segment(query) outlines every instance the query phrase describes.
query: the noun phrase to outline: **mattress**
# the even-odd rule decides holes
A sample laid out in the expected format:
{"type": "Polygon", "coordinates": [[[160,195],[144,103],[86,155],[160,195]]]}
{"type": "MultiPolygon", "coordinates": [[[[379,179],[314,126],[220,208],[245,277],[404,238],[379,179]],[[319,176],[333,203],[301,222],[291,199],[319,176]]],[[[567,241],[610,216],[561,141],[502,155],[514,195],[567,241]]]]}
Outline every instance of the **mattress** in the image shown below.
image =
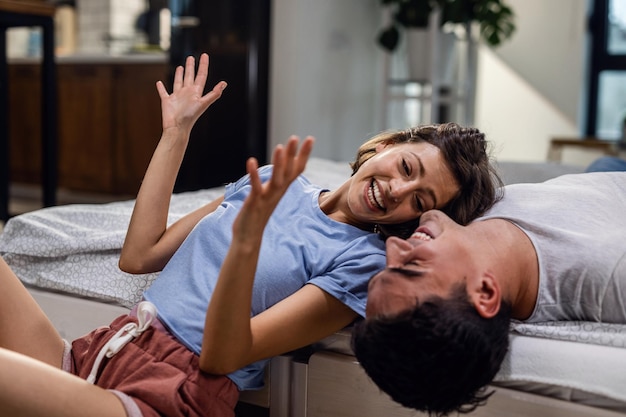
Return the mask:
{"type": "Polygon", "coordinates": [[[513,324],[510,339],[510,349],[495,380],[496,385],[549,396],[573,402],[622,412],[626,412],[626,325],[575,321],[528,324],[513,324]]]}
{"type": "MultiPolygon", "coordinates": [[[[105,204],[79,204],[46,208],[11,218],[0,235],[0,253],[22,281],[38,292],[60,293],[67,296],[84,298],[128,309],[140,300],[143,292],[158,274],[130,275],[119,270],[117,262],[132,210],[134,201],[122,201],[105,204]]],[[[626,326],[583,322],[559,322],[533,325],[514,323],[511,330],[511,349],[494,384],[506,387],[610,409],[626,413],[626,326]]],[[[583,168],[552,164],[500,163],[498,167],[506,183],[542,181],[557,175],[581,171],[583,168]]],[[[305,174],[312,182],[328,188],[334,188],[348,177],[352,171],[347,163],[314,158],[309,161],[305,174]]],[[[217,187],[212,189],[173,194],[168,222],[173,222],[190,211],[221,195],[224,187],[217,187]]],[[[321,342],[317,347],[350,355],[349,330],[344,330],[321,342]]]]}

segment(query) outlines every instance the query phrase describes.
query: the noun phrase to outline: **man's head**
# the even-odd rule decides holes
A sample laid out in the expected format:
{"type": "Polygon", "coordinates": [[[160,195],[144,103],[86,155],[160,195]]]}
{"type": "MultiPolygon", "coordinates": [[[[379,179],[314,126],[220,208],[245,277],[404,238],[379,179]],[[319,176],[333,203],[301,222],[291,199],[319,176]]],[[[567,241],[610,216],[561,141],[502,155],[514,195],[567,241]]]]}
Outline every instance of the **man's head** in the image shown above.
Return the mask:
{"type": "Polygon", "coordinates": [[[495,376],[507,351],[511,306],[502,296],[500,286],[481,253],[481,244],[471,229],[456,224],[441,212],[432,211],[424,214],[416,232],[406,241],[392,237],[387,240],[387,268],[370,280],[366,319],[355,326],[353,334],[353,348],[358,360],[375,383],[396,401],[406,406],[435,414],[444,415],[454,411],[469,412],[488,398],[484,388],[495,376]]]}

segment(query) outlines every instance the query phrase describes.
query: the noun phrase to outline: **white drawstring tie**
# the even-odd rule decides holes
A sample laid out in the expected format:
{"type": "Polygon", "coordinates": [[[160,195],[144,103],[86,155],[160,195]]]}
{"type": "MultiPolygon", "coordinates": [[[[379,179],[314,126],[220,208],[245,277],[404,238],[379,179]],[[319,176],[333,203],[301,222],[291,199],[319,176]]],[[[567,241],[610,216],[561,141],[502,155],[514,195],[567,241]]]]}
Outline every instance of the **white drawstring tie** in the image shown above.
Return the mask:
{"type": "Polygon", "coordinates": [[[153,304],[147,301],[143,301],[138,304],[137,313],[138,323],[128,323],[124,326],[102,347],[97,356],[91,371],[87,379],[87,382],[94,384],[102,361],[104,357],[111,358],[116,354],[127,344],[133,339],[137,337],[150,327],[151,323],[157,315],[157,309],[153,304]]]}

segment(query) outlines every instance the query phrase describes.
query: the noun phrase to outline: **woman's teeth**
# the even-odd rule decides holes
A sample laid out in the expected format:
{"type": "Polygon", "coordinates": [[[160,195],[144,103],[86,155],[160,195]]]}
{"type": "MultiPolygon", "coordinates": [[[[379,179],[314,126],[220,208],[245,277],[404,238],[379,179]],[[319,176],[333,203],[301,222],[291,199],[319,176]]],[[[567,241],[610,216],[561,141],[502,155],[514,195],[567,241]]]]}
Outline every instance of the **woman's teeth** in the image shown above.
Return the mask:
{"type": "Polygon", "coordinates": [[[376,182],[372,181],[370,186],[368,190],[368,199],[370,200],[371,204],[376,206],[383,210],[385,210],[385,206],[384,206],[380,190],[376,182]]]}

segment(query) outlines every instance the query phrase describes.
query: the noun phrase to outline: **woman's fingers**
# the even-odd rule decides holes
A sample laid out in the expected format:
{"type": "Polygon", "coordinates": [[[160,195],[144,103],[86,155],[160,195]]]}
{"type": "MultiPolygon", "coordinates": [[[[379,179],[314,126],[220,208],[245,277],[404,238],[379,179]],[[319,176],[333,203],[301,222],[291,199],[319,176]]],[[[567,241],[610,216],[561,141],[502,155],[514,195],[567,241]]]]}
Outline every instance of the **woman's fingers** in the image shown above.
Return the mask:
{"type": "Polygon", "coordinates": [[[303,172],[305,168],[311,153],[315,140],[314,136],[307,136],[300,147],[299,152],[297,156],[297,165],[296,169],[299,174],[303,172]]]}
{"type": "Polygon", "coordinates": [[[217,84],[216,84],[212,90],[202,97],[202,99],[205,103],[205,105],[210,105],[216,101],[220,98],[222,93],[227,86],[227,83],[224,81],[222,81],[217,84]]]}
{"type": "Polygon", "coordinates": [[[286,147],[285,158],[285,170],[284,174],[286,180],[290,181],[294,179],[299,173],[297,170],[297,161],[298,149],[300,141],[297,137],[292,137],[288,142],[286,147]]]}
{"type": "Polygon", "coordinates": [[[314,137],[308,136],[300,145],[300,140],[298,136],[291,136],[285,145],[278,145],[275,149],[272,158],[273,169],[272,180],[272,184],[277,187],[283,187],[287,185],[303,172],[311,152],[314,141],[314,137]]]}
{"type": "Polygon", "coordinates": [[[198,86],[203,89],[208,77],[209,59],[208,54],[205,53],[201,54],[197,74],[195,68],[195,59],[192,55],[186,58],[184,67],[182,66],[177,66],[175,72],[173,86],[173,91],[176,91],[184,86],[198,86]]]}
{"type": "Polygon", "coordinates": [[[190,86],[194,84],[195,74],[195,60],[193,56],[189,56],[186,58],[185,67],[183,81],[183,85],[186,86],[190,86]]]}
{"type": "Polygon", "coordinates": [[[184,70],[182,66],[177,66],[175,70],[174,80],[173,85],[173,90],[174,92],[179,90],[183,85],[183,80],[184,70]]]}
{"type": "Polygon", "coordinates": [[[306,137],[302,144],[297,136],[291,136],[286,146],[286,155],[285,159],[286,169],[286,174],[293,179],[304,171],[310,155],[314,141],[314,137],[310,136],[306,137]]]}
{"type": "Polygon", "coordinates": [[[169,94],[166,89],[162,81],[157,81],[156,86],[158,93],[161,99],[165,98],[169,96],[169,94]]]}
{"type": "Polygon", "coordinates": [[[194,80],[195,84],[203,89],[206,83],[208,77],[209,61],[209,57],[207,53],[201,54],[197,73],[194,80]]]}

